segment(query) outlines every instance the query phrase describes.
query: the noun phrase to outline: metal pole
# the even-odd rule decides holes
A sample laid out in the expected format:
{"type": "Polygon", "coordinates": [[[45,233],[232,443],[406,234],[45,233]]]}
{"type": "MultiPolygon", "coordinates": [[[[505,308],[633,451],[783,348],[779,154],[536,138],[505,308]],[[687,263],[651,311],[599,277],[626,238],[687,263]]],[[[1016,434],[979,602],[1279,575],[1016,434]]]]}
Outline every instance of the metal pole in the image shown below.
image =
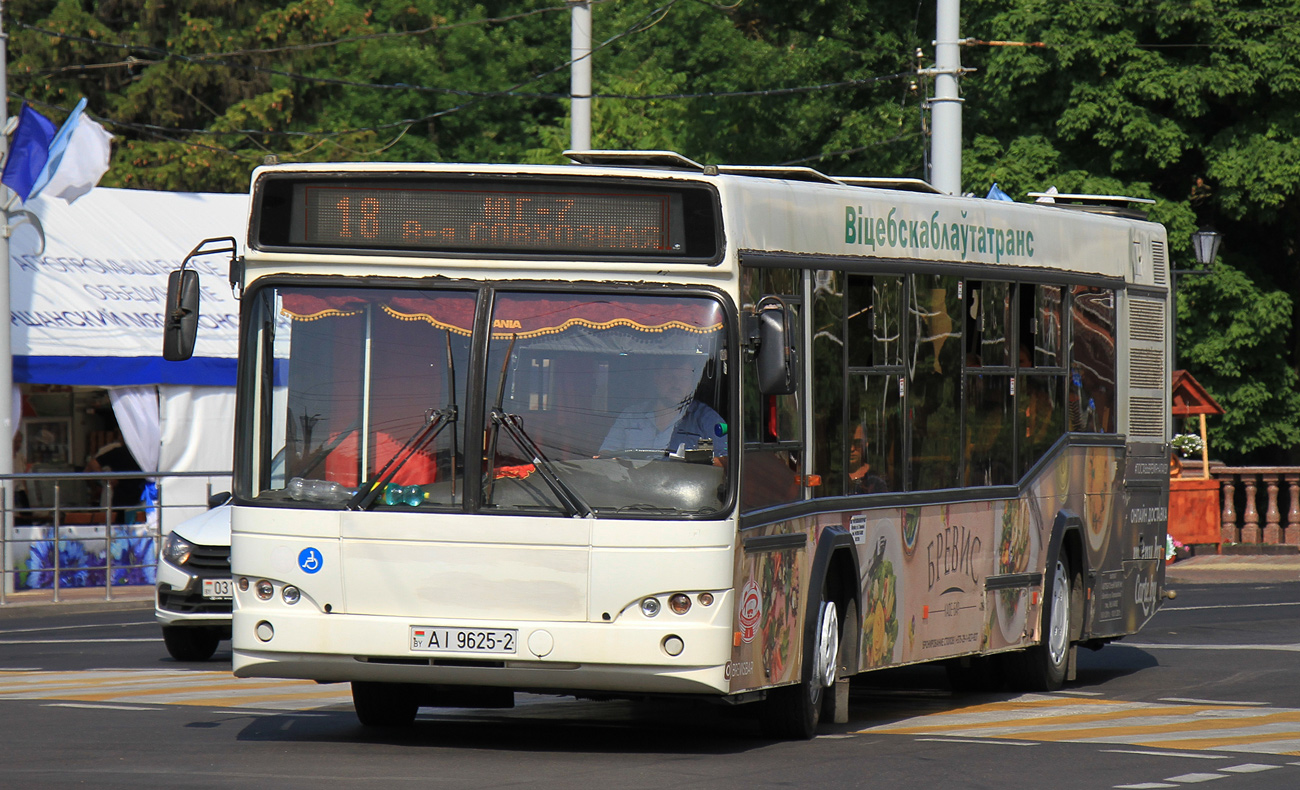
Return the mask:
{"type": "MultiPolygon", "coordinates": [[[[9,240],[12,230],[8,222],[8,207],[14,195],[7,187],[0,187],[0,205],[4,206],[4,217],[0,219],[0,259],[3,263],[3,271],[0,275],[0,426],[6,441],[11,442],[14,435],[12,393],[13,388],[10,301],[10,263],[9,240]]],[[[7,36],[0,27],[0,160],[6,159],[8,154],[8,135],[3,131],[7,126],[7,36]]],[[[5,507],[3,513],[3,538],[7,541],[14,537],[14,522],[12,508],[7,505],[13,502],[13,480],[3,480],[3,488],[5,507]]],[[[0,452],[0,476],[14,473],[12,446],[10,452],[0,452]]],[[[3,578],[6,591],[11,591],[12,577],[6,573],[3,578]]],[[[3,16],[3,0],[0,0],[0,20],[3,16]]]]}
{"type": "MultiPolygon", "coordinates": [[[[108,481],[110,494],[110,507],[107,512],[105,528],[106,545],[105,564],[105,600],[112,601],[112,573],[113,569],[112,560],[112,545],[114,534],[113,513],[111,503],[112,481],[108,481]]],[[[124,510],[124,527],[126,521],[124,510]]]]}
{"type": "Polygon", "coordinates": [[[942,192],[954,195],[961,194],[962,101],[958,92],[958,79],[961,73],[959,29],[960,0],[937,0],[937,12],[935,50],[935,66],[932,72],[935,78],[934,95],[930,101],[932,124],[931,169],[931,183],[942,192]]]}
{"type": "Polygon", "coordinates": [[[592,34],[591,11],[588,0],[570,0],[572,20],[571,57],[571,138],[570,149],[575,150],[591,150],[591,108],[592,74],[591,54],[592,34]]]}
{"type": "Polygon", "coordinates": [[[60,542],[60,488],[57,479],[54,484],[53,499],[54,514],[53,521],[53,545],[52,552],[53,578],[52,588],[53,592],[53,602],[58,603],[60,599],[60,588],[61,563],[59,554],[60,542]]]}

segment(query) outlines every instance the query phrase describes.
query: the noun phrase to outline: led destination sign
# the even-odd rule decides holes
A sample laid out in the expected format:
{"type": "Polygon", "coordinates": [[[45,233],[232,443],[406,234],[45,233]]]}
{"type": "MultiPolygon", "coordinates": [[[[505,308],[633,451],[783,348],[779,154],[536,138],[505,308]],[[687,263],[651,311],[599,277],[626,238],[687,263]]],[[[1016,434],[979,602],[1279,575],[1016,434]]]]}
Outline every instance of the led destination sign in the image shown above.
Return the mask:
{"type": "Polygon", "coordinates": [[[290,246],[343,249],[557,253],[630,256],[684,256],[688,254],[683,221],[683,196],[679,191],[563,184],[480,184],[466,181],[367,183],[294,182],[287,240],[290,246]]]}

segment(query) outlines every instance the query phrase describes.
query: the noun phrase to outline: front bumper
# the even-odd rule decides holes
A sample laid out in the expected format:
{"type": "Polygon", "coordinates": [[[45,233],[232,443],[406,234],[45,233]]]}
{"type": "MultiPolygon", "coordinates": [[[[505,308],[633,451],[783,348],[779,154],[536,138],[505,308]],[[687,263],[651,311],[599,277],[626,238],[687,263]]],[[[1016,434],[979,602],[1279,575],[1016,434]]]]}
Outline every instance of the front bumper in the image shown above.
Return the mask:
{"type": "Polygon", "coordinates": [[[157,582],[155,590],[155,616],[158,622],[165,626],[222,626],[228,629],[231,625],[233,604],[231,600],[217,600],[204,598],[202,594],[204,578],[230,578],[229,572],[209,569],[193,571],[178,567],[165,561],[159,561],[157,568],[157,582]]]}

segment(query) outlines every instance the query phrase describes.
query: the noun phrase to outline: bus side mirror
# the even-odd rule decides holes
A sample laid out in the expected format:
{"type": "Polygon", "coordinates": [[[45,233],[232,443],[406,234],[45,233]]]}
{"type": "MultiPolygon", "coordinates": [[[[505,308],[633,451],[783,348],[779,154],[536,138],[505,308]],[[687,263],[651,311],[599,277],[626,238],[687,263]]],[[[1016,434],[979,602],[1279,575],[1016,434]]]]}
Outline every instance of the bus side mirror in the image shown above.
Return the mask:
{"type": "Polygon", "coordinates": [[[196,270],[183,268],[169,274],[163,342],[163,358],[169,361],[185,361],[192,357],[195,345],[199,318],[199,274],[196,270]]]}
{"type": "Polygon", "coordinates": [[[788,310],[785,304],[779,300],[765,303],[760,303],[757,315],[758,327],[758,345],[756,357],[759,392],[765,395],[788,395],[796,392],[798,378],[798,362],[796,350],[792,344],[793,340],[788,310]]]}

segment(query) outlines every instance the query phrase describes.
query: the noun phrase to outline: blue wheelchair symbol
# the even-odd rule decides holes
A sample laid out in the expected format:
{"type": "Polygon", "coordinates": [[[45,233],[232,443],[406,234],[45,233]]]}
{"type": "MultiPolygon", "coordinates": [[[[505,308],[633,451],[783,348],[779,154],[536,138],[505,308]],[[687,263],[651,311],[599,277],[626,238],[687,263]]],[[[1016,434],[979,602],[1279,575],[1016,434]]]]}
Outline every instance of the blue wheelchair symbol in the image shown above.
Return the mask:
{"type": "Polygon", "coordinates": [[[319,571],[323,564],[323,560],[319,551],[311,547],[302,550],[298,557],[298,563],[301,570],[309,574],[313,574],[319,571]]]}

